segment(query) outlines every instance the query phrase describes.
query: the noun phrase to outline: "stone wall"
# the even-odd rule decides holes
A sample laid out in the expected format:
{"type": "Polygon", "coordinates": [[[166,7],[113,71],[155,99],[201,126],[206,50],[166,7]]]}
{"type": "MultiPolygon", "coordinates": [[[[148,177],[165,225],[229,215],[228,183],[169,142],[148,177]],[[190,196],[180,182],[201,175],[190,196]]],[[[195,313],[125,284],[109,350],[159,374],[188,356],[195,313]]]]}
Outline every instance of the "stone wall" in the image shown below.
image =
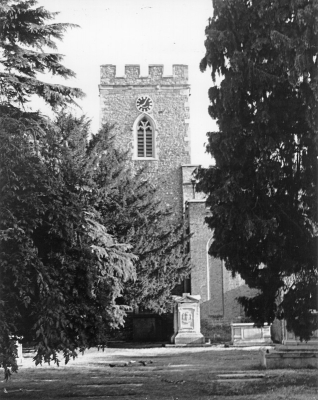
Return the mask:
{"type": "MultiPolygon", "coordinates": [[[[223,318],[211,318],[201,315],[201,332],[204,336],[206,340],[209,339],[213,343],[218,343],[222,342],[223,343],[231,341],[231,321],[223,318]]],[[[202,311],[202,306],[201,309],[202,311]]]]}
{"type": "Polygon", "coordinates": [[[188,67],[185,65],[173,65],[173,76],[164,76],[164,70],[163,65],[149,65],[149,76],[140,76],[140,65],[125,65],[125,76],[121,77],[116,76],[116,65],[101,65],[101,84],[99,84],[101,116],[101,123],[108,122],[115,125],[113,131],[117,139],[117,146],[125,150],[129,150],[132,168],[137,168],[146,164],[149,169],[149,175],[154,184],[159,187],[160,196],[166,204],[172,206],[175,211],[181,214],[183,211],[181,165],[190,163],[189,100],[188,67]],[[134,160],[134,123],[141,114],[136,107],[136,100],[139,95],[149,95],[153,101],[153,108],[149,115],[155,126],[156,155],[155,159],[147,160],[134,160]]]}
{"type": "Polygon", "coordinates": [[[210,215],[210,210],[206,207],[204,197],[202,193],[193,193],[193,188],[191,182],[193,178],[192,172],[198,167],[195,165],[184,165],[182,169],[183,173],[183,196],[186,202],[185,215],[188,228],[188,232],[192,235],[190,239],[190,251],[192,267],[191,274],[191,294],[196,295],[201,295],[201,325],[204,336],[214,341],[229,341],[231,336],[231,331],[230,326],[231,322],[240,322],[245,318],[244,311],[237,301],[237,297],[244,296],[251,296],[256,292],[246,285],[244,280],[238,275],[234,277],[225,267],[221,260],[208,255],[208,250],[212,242],[212,232],[205,223],[205,217],[210,215]]]}
{"type": "Polygon", "coordinates": [[[204,222],[205,215],[209,215],[206,209],[204,200],[189,200],[186,205],[186,220],[188,224],[189,233],[192,234],[190,241],[190,249],[192,267],[191,272],[191,294],[201,296],[201,302],[206,302],[208,297],[207,294],[207,256],[206,247],[207,241],[211,236],[211,232],[208,227],[204,222]]]}
{"type": "Polygon", "coordinates": [[[205,197],[204,193],[196,192],[195,179],[195,173],[199,165],[189,164],[185,164],[183,165],[182,166],[182,174],[183,196],[183,200],[184,206],[188,201],[193,200],[203,200],[206,198],[205,197]]]}

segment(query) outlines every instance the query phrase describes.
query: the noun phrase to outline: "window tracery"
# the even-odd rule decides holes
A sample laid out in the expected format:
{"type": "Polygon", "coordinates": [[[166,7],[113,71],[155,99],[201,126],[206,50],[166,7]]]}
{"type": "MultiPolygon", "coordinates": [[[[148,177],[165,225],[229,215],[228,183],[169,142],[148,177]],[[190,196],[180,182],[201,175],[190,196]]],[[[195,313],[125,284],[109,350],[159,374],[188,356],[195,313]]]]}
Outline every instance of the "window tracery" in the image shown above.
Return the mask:
{"type": "Polygon", "coordinates": [[[155,158],[154,149],[154,130],[151,123],[147,118],[148,117],[143,117],[139,122],[137,128],[137,158],[155,158]]]}

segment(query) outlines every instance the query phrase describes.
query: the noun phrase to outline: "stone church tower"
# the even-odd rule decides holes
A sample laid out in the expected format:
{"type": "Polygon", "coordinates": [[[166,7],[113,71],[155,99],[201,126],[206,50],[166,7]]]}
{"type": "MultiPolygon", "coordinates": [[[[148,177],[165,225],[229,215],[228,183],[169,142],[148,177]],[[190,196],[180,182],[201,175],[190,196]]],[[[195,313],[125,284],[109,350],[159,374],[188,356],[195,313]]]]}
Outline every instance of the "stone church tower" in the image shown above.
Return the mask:
{"type": "Polygon", "coordinates": [[[173,76],[164,76],[164,65],[149,65],[148,76],[140,76],[140,65],[125,65],[125,76],[116,76],[116,65],[101,65],[101,81],[99,86],[100,98],[101,122],[113,124],[117,145],[125,150],[129,149],[129,161],[134,169],[146,164],[153,182],[159,189],[159,194],[166,204],[173,207],[174,212],[185,218],[188,233],[192,233],[189,249],[192,264],[191,279],[186,281],[181,291],[201,296],[201,332],[208,338],[226,340],[230,339],[230,321],[238,321],[244,316],[241,308],[236,300],[237,296],[249,294],[250,290],[239,276],[233,278],[220,260],[215,259],[208,255],[208,250],[211,243],[212,233],[204,223],[204,218],[210,211],[206,209],[205,201],[202,195],[195,193],[193,173],[197,166],[190,164],[189,103],[188,67],[184,65],[173,65],[173,76]]]}
{"type": "Polygon", "coordinates": [[[116,76],[116,65],[101,65],[101,82],[99,87],[100,97],[101,122],[108,122],[115,125],[114,132],[118,145],[125,149],[130,149],[130,159],[135,168],[147,164],[154,184],[158,186],[161,197],[167,205],[172,206],[175,212],[182,214],[183,210],[182,188],[181,165],[190,163],[189,110],[189,102],[188,65],[173,65],[173,76],[164,76],[164,65],[149,65],[149,76],[140,76],[140,65],[126,65],[124,77],[116,76]]]}

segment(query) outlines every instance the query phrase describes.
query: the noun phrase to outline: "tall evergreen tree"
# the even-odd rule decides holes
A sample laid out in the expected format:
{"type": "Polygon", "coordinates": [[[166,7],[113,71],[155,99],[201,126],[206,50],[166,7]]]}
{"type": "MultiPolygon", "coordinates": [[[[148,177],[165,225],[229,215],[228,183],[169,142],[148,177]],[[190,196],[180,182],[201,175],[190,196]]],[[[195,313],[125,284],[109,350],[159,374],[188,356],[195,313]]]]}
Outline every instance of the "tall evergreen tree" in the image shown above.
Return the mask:
{"type": "Polygon", "coordinates": [[[17,337],[23,336],[25,341],[34,343],[37,352],[35,359],[36,363],[58,361],[57,352],[62,352],[66,361],[76,355],[76,350],[82,350],[93,345],[106,345],[108,329],[119,327],[123,322],[125,308],[117,304],[116,300],[123,292],[125,280],[134,278],[135,270],[134,261],[136,257],[129,252],[131,246],[121,243],[109,234],[94,204],[96,195],[88,177],[81,168],[85,165],[83,154],[75,155],[56,127],[48,124],[43,128],[44,138],[38,136],[35,144],[24,124],[24,114],[15,112],[12,118],[1,117],[0,184],[1,201],[0,250],[0,287],[1,301],[0,305],[1,325],[0,337],[1,353],[0,361],[8,377],[11,367],[16,370],[13,343],[17,337]]]}
{"type": "Polygon", "coordinates": [[[54,23],[48,24],[47,21],[53,20],[58,13],[52,13],[41,7],[36,7],[38,1],[34,0],[21,1],[17,0],[2,0],[0,4],[0,42],[1,54],[0,63],[3,67],[0,72],[0,91],[2,104],[7,104],[20,106],[29,101],[32,95],[37,95],[54,108],[74,103],[74,98],[82,97],[83,93],[80,89],[56,84],[46,83],[38,79],[38,74],[49,73],[65,78],[75,77],[74,72],[60,64],[64,57],[56,51],[57,47],[54,40],[61,40],[66,29],[77,26],[70,24],[54,23]]]}
{"type": "Polygon", "coordinates": [[[209,253],[224,260],[226,267],[234,273],[239,273],[250,287],[258,289],[258,295],[252,298],[239,298],[246,312],[257,324],[270,323],[277,317],[287,319],[287,328],[303,339],[308,339],[317,325],[317,319],[310,310],[317,309],[317,157],[317,123],[318,75],[317,62],[318,2],[314,0],[263,0],[255,2],[249,1],[213,0],[214,15],[206,29],[206,54],[201,63],[201,71],[211,66],[214,85],[209,91],[210,104],[209,113],[218,123],[219,131],[208,133],[207,151],[215,158],[215,167],[200,170],[198,189],[208,194],[207,202],[213,214],[206,221],[214,232],[214,239],[209,253]]]}
{"type": "Polygon", "coordinates": [[[41,7],[36,8],[36,1],[3,0],[0,5],[0,29],[1,63],[3,67],[0,73],[1,102],[0,107],[0,339],[0,366],[4,368],[6,378],[17,369],[15,340],[21,336],[35,344],[36,352],[35,363],[54,361],[58,363],[58,352],[62,352],[66,362],[79,351],[96,344],[105,345],[108,330],[123,323],[124,308],[115,302],[123,290],[124,281],[135,276],[135,257],[130,251],[131,246],[119,242],[108,233],[98,212],[94,206],[94,192],[89,175],[84,173],[82,169],[86,162],[81,151],[72,149],[59,129],[38,113],[24,112],[23,105],[34,95],[38,95],[55,109],[74,102],[74,98],[82,96],[81,90],[59,85],[51,85],[38,80],[37,73],[49,72],[62,77],[71,77],[74,73],[61,65],[62,56],[55,53],[45,53],[46,48],[55,49],[54,39],[60,39],[68,24],[45,24],[55,16],[41,7]]]}
{"type": "Polygon", "coordinates": [[[132,245],[132,252],[139,257],[136,263],[136,280],[128,282],[122,298],[122,303],[140,307],[145,310],[161,313],[170,309],[172,291],[177,284],[189,274],[190,266],[190,261],[184,250],[187,239],[184,235],[183,221],[174,216],[171,209],[164,207],[158,195],[157,190],[151,183],[146,169],[135,170],[128,160],[128,154],[116,147],[115,138],[112,134],[112,127],[106,124],[102,128],[87,144],[85,150],[83,139],[86,135],[87,129],[87,120],[74,118],[70,115],[61,112],[55,124],[68,136],[67,142],[77,151],[83,149],[85,153],[86,165],[83,169],[90,175],[91,184],[95,189],[94,206],[100,214],[102,223],[107,226],[108,232],[115,236],[122,243],[126,243],[132,245]]]}

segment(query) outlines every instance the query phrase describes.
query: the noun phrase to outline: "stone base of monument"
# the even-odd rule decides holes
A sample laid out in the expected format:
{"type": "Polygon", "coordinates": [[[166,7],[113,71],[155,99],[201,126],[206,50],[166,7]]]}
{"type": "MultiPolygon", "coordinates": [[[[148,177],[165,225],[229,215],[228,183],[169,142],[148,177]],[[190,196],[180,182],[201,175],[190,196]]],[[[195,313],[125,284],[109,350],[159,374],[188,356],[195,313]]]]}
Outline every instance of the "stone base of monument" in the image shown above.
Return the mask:
{"type": "Polygon", "coordinates": [[[196,344],[205,344],[205,337],[200,333],[185,333],[187,332],[180,333],[180,331],[177,335],[172,338],[172,343],[174,343],[176,345],[185,344],[183,345],[196,344]]]}
{"type": "Polygon", "coordinates": [[[269,369],[285,369],[291,368],[295,369],[308,368],[313,368],[318,369],[318,347],[311,345],[291,345],[293,346],[277,345],[275,349],[271,351],[263,349],[260,349],[260,361],[262,366],[269,369]]]}

